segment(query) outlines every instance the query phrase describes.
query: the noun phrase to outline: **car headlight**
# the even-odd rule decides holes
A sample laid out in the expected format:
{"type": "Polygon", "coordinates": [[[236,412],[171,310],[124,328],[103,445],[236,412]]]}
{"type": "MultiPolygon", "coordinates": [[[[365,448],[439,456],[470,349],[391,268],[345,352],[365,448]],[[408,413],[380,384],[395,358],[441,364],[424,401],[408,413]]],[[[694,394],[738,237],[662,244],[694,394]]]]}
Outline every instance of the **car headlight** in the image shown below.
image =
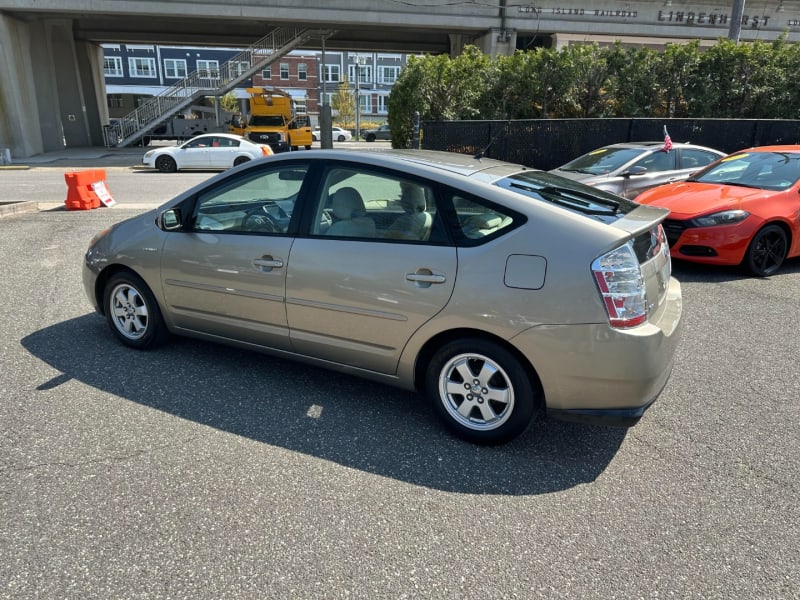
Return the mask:
{"type": "Polygon", "coordinates": [[[739,223],[749,217],[750,213],[743,210],[737,209],[735,210],[727,210],[696,218],[691,221],[694,226],[699,227],[704,227],[722,225],[727,225],[739,223]]]}
{"type": "Polygon", "coordinates": [[[146,159],[153,155],[156,151],[154,150],[150,150],[146,152],[143,158],[146,159]]]}

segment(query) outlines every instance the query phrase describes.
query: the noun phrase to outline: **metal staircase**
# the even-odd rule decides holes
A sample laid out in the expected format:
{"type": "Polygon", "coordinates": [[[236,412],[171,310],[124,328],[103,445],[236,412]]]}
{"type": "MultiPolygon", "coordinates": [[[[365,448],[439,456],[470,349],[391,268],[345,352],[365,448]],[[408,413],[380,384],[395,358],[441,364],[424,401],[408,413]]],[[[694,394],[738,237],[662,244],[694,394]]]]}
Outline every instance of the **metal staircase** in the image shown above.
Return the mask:
{"type": "Polygon", "coordinates": [[[129,114],[106,127],[106,145],[122,147],[138,141],[164,121],[206,96],[222,96],[263,68],[272,63],[307,41],[315,37],[329,36],[333,31],[292,28],[275,28],[262,38],[240,53],[221,65],[218,72],[195,71],[171,87],[149,99],[129,114]],[[243,64],[250,65],[245,69],[241,69],[243,64]]]}

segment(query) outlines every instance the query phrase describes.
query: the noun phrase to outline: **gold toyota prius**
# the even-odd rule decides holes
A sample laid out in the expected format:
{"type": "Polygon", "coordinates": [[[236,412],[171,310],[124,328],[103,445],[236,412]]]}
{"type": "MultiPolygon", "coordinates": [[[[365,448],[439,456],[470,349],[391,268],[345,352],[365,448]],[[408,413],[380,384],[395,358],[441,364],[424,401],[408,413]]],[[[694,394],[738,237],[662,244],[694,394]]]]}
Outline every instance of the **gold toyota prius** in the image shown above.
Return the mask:
{"type": "Polygon", "coordinates": [[[425,393],[442,422],[457,435],[479,444],[501,444],[519,435],[541,413],[562,419],[629,426],[637,422],[668,381],[679,336],[682,310],[680,285],[671,275],[670,254],[661,224],[669,211],[644,205],[548,173],[500,161],[457,154],[409,150],[364,151],[314,150],[267,157],[222,173],[155,209],[120,223],[94,237],[84,258],[83,279],[87,295],[119,341],[134,349],[154,349],[173,333],[258,350],[425,393]]]}

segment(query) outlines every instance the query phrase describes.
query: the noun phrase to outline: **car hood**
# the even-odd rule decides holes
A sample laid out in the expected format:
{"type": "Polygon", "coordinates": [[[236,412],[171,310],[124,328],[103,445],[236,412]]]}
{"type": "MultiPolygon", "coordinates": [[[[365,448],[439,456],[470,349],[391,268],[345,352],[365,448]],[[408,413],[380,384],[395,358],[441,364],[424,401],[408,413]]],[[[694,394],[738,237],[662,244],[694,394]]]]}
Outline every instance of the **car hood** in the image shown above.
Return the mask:
{"type": "Polygon", "coordinates": [[[671,218],[692,218],[699,215],[725,210],[742,208],[743,204],[755,199],[762,199],[777,193],[765,190],[741,187],[736,186],[695,182],[681,182],[658,187],[643,193],[636,198],[636,202],[653,206],[657,206],[669,209],[671,218]]]}

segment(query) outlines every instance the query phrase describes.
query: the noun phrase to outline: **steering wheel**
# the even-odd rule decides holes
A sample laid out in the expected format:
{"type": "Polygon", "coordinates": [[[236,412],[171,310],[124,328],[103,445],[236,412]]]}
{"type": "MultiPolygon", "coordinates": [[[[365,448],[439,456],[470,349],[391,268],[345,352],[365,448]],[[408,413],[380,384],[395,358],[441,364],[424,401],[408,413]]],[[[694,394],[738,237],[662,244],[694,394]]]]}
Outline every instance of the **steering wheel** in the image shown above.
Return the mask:
{"type": "Polygon", "coordinates": [[[258,209],[246,217],[243,223],[243,227],[245,231],[275,233],[280,231],[277,226],[266,210],[266,208],[262,206],[258,209]]]}

